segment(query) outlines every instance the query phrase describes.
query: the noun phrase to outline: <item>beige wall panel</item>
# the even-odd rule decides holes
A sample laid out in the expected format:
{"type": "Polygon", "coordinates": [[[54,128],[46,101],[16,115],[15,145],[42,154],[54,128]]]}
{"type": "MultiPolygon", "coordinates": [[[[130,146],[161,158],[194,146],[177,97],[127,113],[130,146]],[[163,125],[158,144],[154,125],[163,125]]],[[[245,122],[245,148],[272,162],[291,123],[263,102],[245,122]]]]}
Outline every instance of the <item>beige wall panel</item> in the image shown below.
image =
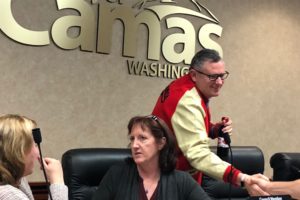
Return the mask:
{"type": "MultiPolygon", "coordinates": [[[[0,38],[0,67],[2,75],[0,81],[0,102],[1,114],[10,113],[18,113],[35,119],[41,128],[43,137],[42,147],[44,155],[59,158],[67,149],[85,147],[126,147],[128,142],[126,125],[132,116],[149,114],[152,110],[156,100],[161,91],[172,80],[152,77],[129,75],[126,62],[127,58],[121,56],[122,40],[122,26],[118,21],[113,34],[112,53],[108,55],[81,51],[79,49],[66,51],[59,48],[52,42],[49,46],[36,47],[24,45],[13,41],[1,33],[0,38]]],[[[299,111],[300,87],[298,82],[300,75],[300,58],[298,49],[300,45],[299,35],[300,31],[300,0],[207,0],[199,2],[208,8],[220,20],[220,24],[223,28],[222,37],[214,40],[222,46],[226,63],[230,75],[219,98],[212,99],[210,106],[214,120],[218,120],[223,116],[230,116],[234,122],[234,134],[232,138],[232,145],[254,145],[260,147],[265,154],[266,166],[266,174],[271,177],[272,171],[269,166],[269,159],[272,154],[281,151],[299,151],[298,126],[300,119],[299,111]]],[[[29,28],[37,30],[50,30],[53,22],[59,17],[76,13],[68,11],[57,11],[55,1],[13,0],[13,12],[16,19],[19,23],[29,28]]],[[[135,60],[145,60],[146,54],[146,39],[145,28],[141,28],[138,43],[138,54],[135,60]]],[[[42,173],[36,173],[30,176],[30,181],[43,181],[42,173]]],[[[178,1],[179,4],[195,9],[189,1],[178,1]]],[[[175,30],[169,30],[168,34],[175,30]]],[[[165,62],[162,58],[161,63],[165,62]]]]}

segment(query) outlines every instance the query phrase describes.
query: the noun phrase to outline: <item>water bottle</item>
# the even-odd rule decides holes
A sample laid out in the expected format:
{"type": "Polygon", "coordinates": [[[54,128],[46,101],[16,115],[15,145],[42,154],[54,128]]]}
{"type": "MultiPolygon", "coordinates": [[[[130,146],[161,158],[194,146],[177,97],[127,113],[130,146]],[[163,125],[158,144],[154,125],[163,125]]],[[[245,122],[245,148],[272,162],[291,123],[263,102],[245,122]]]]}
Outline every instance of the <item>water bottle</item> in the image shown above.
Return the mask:
{"type": "MultiPolygon", "coordinates": [[[[217,154],[222,160],[227,161],[228,161],[229,151],[229,149],[231,141],[230,137],[228,133],[223,133],[222,128],[223,130],[224,126],[221,126],[219,130],[218,136],[217,153],[217,154]]],[[[224,119],[227,123],[228,119],[227,117],[226,117],[222,117],[222,122],[224,119]]]]}

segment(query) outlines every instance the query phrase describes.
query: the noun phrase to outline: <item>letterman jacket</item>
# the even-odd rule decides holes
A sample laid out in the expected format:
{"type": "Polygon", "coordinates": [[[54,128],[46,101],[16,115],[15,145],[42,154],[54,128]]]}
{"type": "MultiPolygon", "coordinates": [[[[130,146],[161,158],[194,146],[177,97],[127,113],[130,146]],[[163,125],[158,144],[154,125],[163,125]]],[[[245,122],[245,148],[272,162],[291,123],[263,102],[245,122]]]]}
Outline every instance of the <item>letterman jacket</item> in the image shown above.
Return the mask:
{"type": "Polygon", "coordinates": [[[177,164],[177,169],[187,171],[195,178],[197,182],[201,184],[202,172],[209,176],[219,180],[223,180],[226,182],[236,183],[237,175],[241,172],[232,166],[232,178],[230,182],[230,175],[231,165],[221,159],[209,149],[209,138],[213,139],[217,137],[217,131],[213,131],[213,125],[210,121],[210,114],[208,106],[208,99],[206,99],[196,87],[189,74],[188,74],[178,79],[173,81],[161,94],[157,101],[152,114],[164,120],[175,135],[178,144],[179,154],[177,164]]]}

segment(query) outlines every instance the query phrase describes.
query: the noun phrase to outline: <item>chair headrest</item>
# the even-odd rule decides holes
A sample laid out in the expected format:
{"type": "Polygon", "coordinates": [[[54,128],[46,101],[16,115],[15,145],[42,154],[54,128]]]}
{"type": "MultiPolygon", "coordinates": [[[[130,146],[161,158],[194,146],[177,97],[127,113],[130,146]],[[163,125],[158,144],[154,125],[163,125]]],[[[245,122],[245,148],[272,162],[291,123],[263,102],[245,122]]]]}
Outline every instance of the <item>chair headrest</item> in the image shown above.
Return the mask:
{"type": "Polygon", "coordinates": [[[113,165],[122,162],[127,158],[131,156],[130,149],[101,148],[82,148],[80,149],[73,149],[69,150],[63,154],[62,159],[62,165],[64,173],[64,179],[65,183],[69,188],[69,198],[78,200],[89,199],[91,198],[92,194],[96,189],[107,170],[113,165]]]}
{"type": "Polygon", "coordinates": [[[276,181],[290,181],[295,180],[300,178],[300,153],[296,153],[280,152],[281,153],[276,153],[271,157],[270,161],[270,165],[273,169],[273,180],[276,181]]]}
{"type": "MultiPolygon", "coordinates": [[[[263,153],[261,149],[255,146],[231,146],[232,150],[233,166],[238,169],[245,173],[250,174],[263,173],[264,171],[264,157],[263,153]]],[[[227,162],[231,163],[231,156],[229,152],[228,155],[224,160],[227,162]]],[[[215,147],[211,147],[211,150],[216,153],[217,149],[217,147],[213,146],[215,147]]]]}

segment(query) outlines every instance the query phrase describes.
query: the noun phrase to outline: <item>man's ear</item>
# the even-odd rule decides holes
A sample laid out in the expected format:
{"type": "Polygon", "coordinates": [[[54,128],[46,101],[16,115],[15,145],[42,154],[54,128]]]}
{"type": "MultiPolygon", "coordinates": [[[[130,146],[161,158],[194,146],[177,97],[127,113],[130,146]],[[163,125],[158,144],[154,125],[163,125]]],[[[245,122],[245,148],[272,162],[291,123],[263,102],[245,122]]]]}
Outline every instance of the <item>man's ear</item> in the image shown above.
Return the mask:
{"type": "Polygon", "coordinates": [[[196,77],[197,73],[194,69],[190,69],[189,73],[193,81],[196,82],[196,77]]]}

